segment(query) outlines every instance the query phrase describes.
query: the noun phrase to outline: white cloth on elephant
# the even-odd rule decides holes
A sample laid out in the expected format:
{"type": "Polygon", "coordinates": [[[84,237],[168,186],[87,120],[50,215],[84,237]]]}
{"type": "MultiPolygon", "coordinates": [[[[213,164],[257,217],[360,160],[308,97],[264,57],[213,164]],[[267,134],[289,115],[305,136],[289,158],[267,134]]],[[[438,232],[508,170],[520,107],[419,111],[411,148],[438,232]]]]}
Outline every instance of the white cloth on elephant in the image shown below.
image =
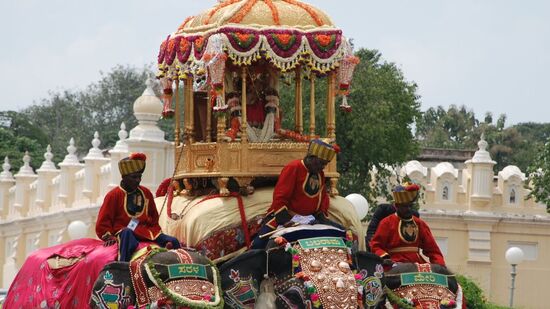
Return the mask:
{"type": "MultiPolygon", "coordinates": [[[[218,197],[202,201],[201,197],[195,197],[175,196],[171,208],[173,213],[178,214],[180,218],[176,220],[171,219],[170,214],[166,214],[168,207],[162,207],[164,203],[164,197],[156,198],[155,202],[159,211],[159,223],[166,234],[174,236],[189,246],[194,247],[206,239],[215,232],[230,226],[241,226],[241,221],[237,198],[218,197]]],[[[354,208],[348,200],[340,196],[330,197],[330,205],[328,211],[328,218],[353,231],[358,237],[359,250],[365,250],[364,228],[357,216],[354,208]]],[[[257,188],[253,195],[242,197],[247,221],[264,215],[271,204],[273,195],[273,187],[257,188]]]]}
{"type": "Polygon", "coordinates": [[[307,225],[315,221],[315,217],[312,215],[305,216],[299,215],[294,215],[291,219],[291,221],[298,224],[307,225]]]}

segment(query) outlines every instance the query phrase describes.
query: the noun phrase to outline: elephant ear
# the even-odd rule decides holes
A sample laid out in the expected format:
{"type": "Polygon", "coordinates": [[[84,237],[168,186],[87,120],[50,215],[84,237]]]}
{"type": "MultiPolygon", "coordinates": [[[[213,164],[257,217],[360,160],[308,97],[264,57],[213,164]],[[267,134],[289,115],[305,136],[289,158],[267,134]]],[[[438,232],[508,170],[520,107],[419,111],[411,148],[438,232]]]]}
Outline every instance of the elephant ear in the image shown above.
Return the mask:
{"type": "Polygon", "coordinates": [[[129,272],[129,263],[125,262],[113,262],[104,266],[94,284],[91,295],[89,304],[91,308],[110,308],[112,307],[125,308],[129,305],[135,303],[135,296],[129,272]]]}
{"type": "Polygon", "coordinates": [[[382,259],[378,256],[372,253],[359,251],[359,252],[355,253],[354,257],[357,270],[356,280],[363,288],[363,305],[367,308],[376,308],[384,299],[384,286],[386,285],[386,281],[382,264],[382,259]]]}
{"type": "Polygon", "coordinates": [[[224,292],[224,299],[226,307],[233,308],[254,308],[259,295],[261,281],[263,280],[266,269],[266,252],[263,250],[250,250],[224,263],[219,267],[221,278],[222,289],[224,292]]]}

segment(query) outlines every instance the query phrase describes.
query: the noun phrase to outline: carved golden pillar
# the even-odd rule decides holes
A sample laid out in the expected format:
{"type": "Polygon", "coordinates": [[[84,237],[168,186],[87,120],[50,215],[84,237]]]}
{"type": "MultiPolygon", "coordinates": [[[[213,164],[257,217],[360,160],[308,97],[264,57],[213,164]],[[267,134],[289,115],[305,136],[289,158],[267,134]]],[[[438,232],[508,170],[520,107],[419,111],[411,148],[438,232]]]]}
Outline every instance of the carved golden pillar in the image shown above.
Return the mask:
{"type": "Polygon", "coordinates": [[[295,130],[301,134],[303,133],[303,108],[302,93],[303,91],[302,86],[302,82],[301,69],[302,68],[298,67],[295,72],[295,126],[295,130]]]}
{"type": "Polygon", "coordinates": [[[191,145],[194,141],[194,134],[195,136],[194,127],[194,106],[193,85],[193,79],[192,77],[188,77],[187,79],[189,91],[189,129],[190,127],[189,134],[189,140],[191,145]]]}
{"type": "Polygon", "coordinates": [[[211,108],[210,104],[211,96],[209,91],[207,96],[206,111],[206,142],[211,142],[211,137],[212,127],[211,129],[212,123],[211,119],[212,115],[212,106],[211,108]]]}
{"type": "Polygon", "coordinates": [[[189,143],[189,135],[191,131],[190,124],[190,100],[189,95],[190,89],[188,81],[188,80],[187,76],[183,81],[183,85],[184,87],[183,91],[184,103],[184,129],[185,141],[189,143]]]}
{"type": "Polygon", "coordinates": [[[313,138],[315,137],[315,76],[313,72],[312,72],[310,76],[310,137],[313,138]]]}
{"type": "Polygon", "coordinates": [[[175,112],[174,110],[175,116],[175,128],[174,132],[175,134],[174,141],[176,149],[179,146],[180,142],[180,112],[179,91],[179,79],[176,79],[175,82],[175,112]]]}
{"type": "Polygon", "coordinates": [[[328,77],[327,94],[327,117],[326,119],[327,137],[334,140],[336,136],[335,133],[336,126],[335,121],[335,73],[331,72],[328,77]]]}
{"type": "Polygon", "coordinates": [[[247,92],[246,77],[246,67],[242,66],[241,76],[242,82],[241,95],[242,93],[241,100],[242,111],[241,134],[241,141],[242,143],[246,143],[248,142],[247,131],[247,99],[246,94],[247,96],[246,90],[247,92]]]}

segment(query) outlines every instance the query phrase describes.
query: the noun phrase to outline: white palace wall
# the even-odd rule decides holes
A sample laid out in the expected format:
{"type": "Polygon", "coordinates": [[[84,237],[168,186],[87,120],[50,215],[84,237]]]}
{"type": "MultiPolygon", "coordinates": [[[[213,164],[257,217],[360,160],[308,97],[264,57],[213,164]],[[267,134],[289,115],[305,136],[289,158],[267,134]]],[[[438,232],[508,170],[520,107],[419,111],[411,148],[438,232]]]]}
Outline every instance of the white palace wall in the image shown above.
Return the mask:
{"type": "MultiPolygon", "coordinates": [[[[547,302],[541,297],[542,289],[550,275],[550,219],[544,206],[525,199],[529,191],[524,186],[527,178],[516,166],[508,166],[495,176],[492,169],[494,164],[486,150],[488,144],[482,139],[479,143],[479,149],[471,159],[464,162],[465,169],[458,170],[449,163],[440,163],[429,168],[416,161],[410,161],[400,171],[425,187],[425,201],[420,212],[422,218],[428,222],[444,254],[451,270],[471,277],[483,288],[489,299],[505,306],[509,298],[510,267],[504,257],[507,247],[518,246],[524,250],[527,259],[518,267],[516,282],[515,304],[527,308],[547,308],[547,302]]],[[[165,177],[172,176],[174,165],[174,145],[164,139],[164,133],[155,125],[161,113],[162,105],[149,86],[134,104],[134,112],[139,124],[128,133],[122,123],[117,145],[106,153],[101,149],[100,133],[95,131],[88,154],[82,159],[77,158],[73,139],[68,141],[67,154],[57,168],[52,161],[53,155],[48,146],[41,167],[34,172],[29,165],[31,158],[26,154],[22,159],[24,164],[14,176],[10,171],[9,160],[18,158],[5,158],[0,175],[0,249],[0,289],[8,287],[27,256],[35,250],[68,241],[67,225],[74,220],[82,220],[88,227],[88,237],[95,237],[95,220],[104,195],[121,181],[117,162],[132,152],[144,152],[148,158],[142,184],[154,191],[165,177]]]]}

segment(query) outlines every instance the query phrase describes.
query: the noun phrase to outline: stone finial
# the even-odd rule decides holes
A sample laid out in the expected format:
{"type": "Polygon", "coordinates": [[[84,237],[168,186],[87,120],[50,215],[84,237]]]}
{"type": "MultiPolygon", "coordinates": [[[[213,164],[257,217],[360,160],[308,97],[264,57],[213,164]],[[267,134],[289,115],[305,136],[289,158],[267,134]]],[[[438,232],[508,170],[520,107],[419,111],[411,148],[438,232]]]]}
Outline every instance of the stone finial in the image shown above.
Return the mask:
{"type": "Polygon", "coordinates": [[[146,81],[146,88],[142,94],[142,96],[146,96],[144,95],[151,96],[156,96],[155,91],[154,93],[155,82],[152,78],[148,78],[146,81]]]}
{"type": "Polygon", "coordinates": [[[164,133],[157,125],[157,121],[160,119],[163,107],[161,100],[157,97],[153,89],[154,82],[152,79],[148,79],[146,88],[142,95],[135,100],[133,107],[134,115],[138,121],[138,125],[130,131],[129,141],[139,140],[160,141],[164,141],[164,133]]]}
{"type": "Polygon", "coordinates": [[[477,143],[479,150],[486,151],[488,144],[485,140],[485,135],[486,134],[482,133],[480,139],[481,140],[477,143]]]}
{"type": "Polygon", "coordinates": [[[475,152],[475,153],[471,160],[466,161],[466,163],[486,163],[495,164],[497,163],[491,159],[490,153],[486,150],[488,146],[488,144],[485,140],[485,136],[483,132],[478,143],[479,150],[475,152]]]}
{"type": "Polygon", "coordinates": [[[15,180],[14,179],[12,174],[10,171],[11,167],[8,156],[7,155],[4,159],[4,162],[2,166],[3,170],[0,174],[0,180],[11,181],[15,180]]]}
{"type": "Polygon", "coordinates": [[[126,142],[127,136],[128,138],[128,133],[126,130],[126,126],[124,122],[122,122],[120,126],[120,129],[118,133],[119,140],[117,141],[113,150],[121,152],[126,152],[128,151],[128,147],[126,142]]]}
{"type": "Polygon", "coordinates": [[[80,163],[77,156],[76,157],[76,152],[77,148],[75,147],[75,143],[74,138],[71,138],[69,142],[69,146],[66,148],[68,153],[65,157],[62,163],[67,164],[78,164],[80,163]]]}
{"type": "Polygon", "coordinates": [[[46,151],[44,154],[45,162],[44,160],[39,170],[56,170],[56,168],[54,163],[52,160],[54,156],[52,152],[51,151],[51,145],[48,144],[46,151]]]}
{"type": "Polygon", "coordinates": [[[124,122],[122,122],[120,126],[120,131],[119,129],[118,136],[120,141],[124,141],[128,136],[128,132],[126,130],[126,126],[124,122]]]}
{"type": "Polygon", "coordinates": [[[16,175],[16,176],[25,175],[34,175],[34,172],[31,166],[30,165],[31,158],[28,152],[29,151],[25,151],[23,158],[24,165],[22,166],[21,167],[19,171],[16,175]]]}
{"type": "Polygon", "coordinates": [[[94,137],[91,143],[93,147],[90,149],[85,159],[96,158],[103,158],[102,152],[101,149],[99,149],[101,142],[99,138],[99,134],[96,130],[94,133],[94,137]]]}

